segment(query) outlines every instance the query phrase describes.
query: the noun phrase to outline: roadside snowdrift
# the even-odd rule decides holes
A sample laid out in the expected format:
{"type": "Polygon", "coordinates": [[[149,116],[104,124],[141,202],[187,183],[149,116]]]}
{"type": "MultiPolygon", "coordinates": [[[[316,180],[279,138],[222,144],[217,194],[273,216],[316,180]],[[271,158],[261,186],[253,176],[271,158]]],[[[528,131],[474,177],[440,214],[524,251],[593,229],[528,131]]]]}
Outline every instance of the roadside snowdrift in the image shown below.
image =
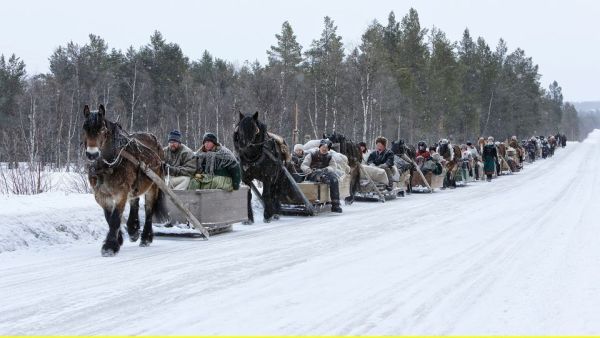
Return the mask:
{"type": "Polygon", "coordinates": [[[106,235],[107,228],[101,208],[96,203],[92,194],[68,194],[64,192],[50,192],[37,195],[23,196],[16,196],[0,195],[0,254],[4,251],[12,251],[23,248],[72,243],[78,241],[95,241],[106,235]]]}

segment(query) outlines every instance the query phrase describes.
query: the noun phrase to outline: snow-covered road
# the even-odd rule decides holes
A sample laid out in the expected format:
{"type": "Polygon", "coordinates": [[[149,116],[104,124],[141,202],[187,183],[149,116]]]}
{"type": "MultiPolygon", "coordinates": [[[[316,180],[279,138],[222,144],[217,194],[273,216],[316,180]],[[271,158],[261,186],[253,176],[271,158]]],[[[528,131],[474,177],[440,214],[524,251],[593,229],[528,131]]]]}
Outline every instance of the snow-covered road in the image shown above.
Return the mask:
{"type": "Polygon", "coordinates": [[[385,203],[358,203],[344,208],[343,215],[324,215],[313,218],[286,217],[272,224],[236,225],[234,233],[216,236],[207,241],[158,239],[147,249],[127,242],[116,258],[100,257],[100,242],[63,245],[0,253],[0,334],[277,334],[347,335],[468,334],[542,335],[549,334],[600,334],[600,235],[599,204],[600,130],[596,130],[584,143],[571,143],[552,158],[535,162],[520,173],[450,191],[415,195],[385,203]]]}

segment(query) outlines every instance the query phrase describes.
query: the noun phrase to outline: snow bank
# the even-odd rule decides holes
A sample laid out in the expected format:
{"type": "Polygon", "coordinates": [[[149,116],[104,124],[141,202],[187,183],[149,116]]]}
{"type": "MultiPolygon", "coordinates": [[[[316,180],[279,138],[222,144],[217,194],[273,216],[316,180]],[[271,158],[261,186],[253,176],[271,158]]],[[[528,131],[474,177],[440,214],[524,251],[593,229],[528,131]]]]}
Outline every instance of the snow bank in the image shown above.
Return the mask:
{"type": "Polygon", "coordinates": [[[45,246],[49,245],[71,243],[77,241],[95,241],[106,235],[107,228],[101,208],[96,203],[92,194],[68,194],[64,192],[49,192],[36,195],[20,196],[0,195],[0,218],[2,222],[0,229],[0,253],[6,251],[13,251],[21,248],[45,246]]]}
{"type": "Polygon", "coordinates": [[[589,133],[587,138],[583,141],[583,143],[592,144],[600,144],[600,129],[594,129],[593,131],[589,133]]]}

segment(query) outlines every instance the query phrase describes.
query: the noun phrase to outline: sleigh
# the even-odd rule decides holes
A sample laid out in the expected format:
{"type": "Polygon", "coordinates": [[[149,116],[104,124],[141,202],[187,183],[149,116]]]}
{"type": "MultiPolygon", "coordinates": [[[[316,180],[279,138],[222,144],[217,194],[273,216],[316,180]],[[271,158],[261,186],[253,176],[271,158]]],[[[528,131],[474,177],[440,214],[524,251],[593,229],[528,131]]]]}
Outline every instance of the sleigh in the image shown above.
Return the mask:
{"type": "Polygon", "coordinates": [[[457,187],[463,187],[467,185],[467,183],[471,182],[475,180],[474,169],[471,172],[470,167],[476,165],[475,161],[471,161],[464,159],[459,162],[459,166],[455,174],[454,178],[457,187]]]}
{"type": "Polygon", "coordinates": [[[435,189],[439,189],[443,187],[443,184],[446,173],[446,168],[444,168],[441,174],[437,175],[430,171],[424,174],[426,180],[431,189],[427,187],[420,175],[413,175],[411,181],[412,192],[431,192],[435,190],[435,189]]]}
{"type": "MultiPolygon", "coordinates": [[[[281,210],[282,214],[287,215],[304,216],[311,215],[311,208],[306,205],[305,201],[309,203],[312,208],[312,215],[330,211],[331,209],[331,201],[329,185],[318,182],[306,181],[299,183],[293,181],[289,183],[296,185],[302,196],[288,196],[281,204],[281,210]]],[[[339,187],[340,201],[351,195],[350,194],[350,183],[351,179],[350,175],[345,175],[339,179],[339,187]]]]}
{"type": "MultiPolygon", "coordinates": [[[[410,179],[410,171],[406,170],[401,173],[396,172],[396,178],[392,183],[391,189],[389,189],[387,185],[382,183],[378,183],[379,180],[370,173],[365,170],[365,168],[361,168],[361,176],[357,192],[355,193],[354,200],[359,201],[368,201],[383,202],[405,196],[406,186],[410,179]]],[[[381,175],[386,175],[385,171],[381,170],[381,175]]],[[[385,178],[387,181],[387,176],[385,178]]]]}
{"type": "MultiPolygon", "coordinates": [[[[239,189],[229,192],[219,189],[213,189],[173,191],[186,208],[193,214],[204,228],[207,229],[210,235],[231,231],[234,223],[242,222],[248,219],[247,209],[248,187],[242,185],[239,189]]],[[[165,224],[154,224],[154,233],[158,236],[191,237],[203,237],[202,233],[192,226],[189,219],[181,209],[175,206],[171,200],[167,200],[167,208],[169,212],[169,222],[165,224]]]]}

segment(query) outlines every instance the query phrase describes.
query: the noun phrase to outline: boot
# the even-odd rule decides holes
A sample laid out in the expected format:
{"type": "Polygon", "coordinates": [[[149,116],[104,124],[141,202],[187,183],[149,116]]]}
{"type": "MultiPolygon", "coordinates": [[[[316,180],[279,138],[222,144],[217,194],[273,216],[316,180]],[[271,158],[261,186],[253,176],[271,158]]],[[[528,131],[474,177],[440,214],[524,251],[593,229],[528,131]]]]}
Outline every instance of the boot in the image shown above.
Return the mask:
{"type": "Polygon", "coordinates": [[[332,201],[332,204],[331,211],[337,213],[342,213],[342,209],[339,201],[332,201]]]}

